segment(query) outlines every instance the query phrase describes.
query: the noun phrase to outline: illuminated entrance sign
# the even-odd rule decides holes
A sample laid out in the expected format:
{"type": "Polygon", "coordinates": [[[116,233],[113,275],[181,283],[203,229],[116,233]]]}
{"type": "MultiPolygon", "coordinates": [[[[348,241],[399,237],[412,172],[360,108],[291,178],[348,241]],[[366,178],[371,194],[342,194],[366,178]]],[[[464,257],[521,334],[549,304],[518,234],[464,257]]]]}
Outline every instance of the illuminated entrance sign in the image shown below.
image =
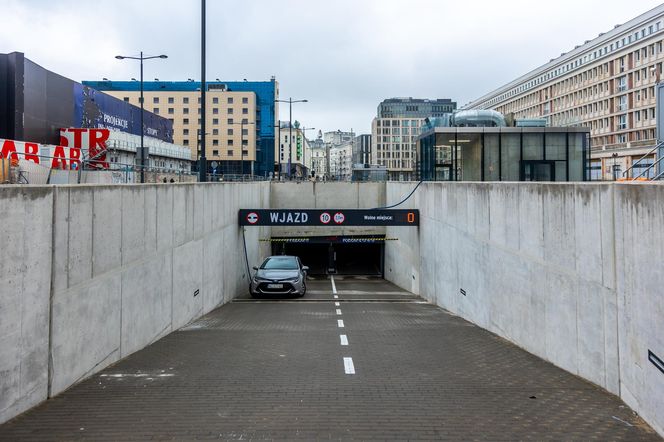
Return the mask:
{"type": "Polygon", "coordinates": [[[419,226],[419,211],[414,209],[373,210],[369,209],[248,209],[239,210],[239,225],[270,226],[399,226],[419,226]]]}

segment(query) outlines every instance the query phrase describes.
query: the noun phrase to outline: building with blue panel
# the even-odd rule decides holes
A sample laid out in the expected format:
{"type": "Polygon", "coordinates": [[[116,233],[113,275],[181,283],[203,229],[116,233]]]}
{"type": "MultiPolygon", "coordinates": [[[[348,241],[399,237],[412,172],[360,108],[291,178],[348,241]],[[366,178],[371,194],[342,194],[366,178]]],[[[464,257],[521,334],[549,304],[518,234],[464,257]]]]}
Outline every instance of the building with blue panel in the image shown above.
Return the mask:
{"type": "MultiPolygon", "coordinates": [[[[269,81],[219,81],[207,82],[206,105],[206,136],[205,140],[208,173],[216,174],[252,174],[268,177],[275,171],[275,126],[278,118],[275,103],[279,93],[277,81],[273,78],[269,81]]],[[[144,81],[144,108],[173,121],[174,142],[190,147],[193,161],[200,156],[200,82],[190,81],[144,81]]],[[[139,103],[140,82],[135,81],[83,81],[85,85],[132,103],[139,103]]]]}

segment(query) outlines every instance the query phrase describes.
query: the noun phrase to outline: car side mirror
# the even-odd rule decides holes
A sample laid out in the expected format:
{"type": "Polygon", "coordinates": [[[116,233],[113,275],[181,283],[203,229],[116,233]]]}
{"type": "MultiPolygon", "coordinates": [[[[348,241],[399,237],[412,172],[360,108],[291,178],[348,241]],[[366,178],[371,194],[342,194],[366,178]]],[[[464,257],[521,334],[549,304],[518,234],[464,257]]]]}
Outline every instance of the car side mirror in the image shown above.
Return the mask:
{"type": "Polygon", "coordinates": [[[306,272],[309,271],[309,267],[307,266],[302,266],[302,270],[306,272]]]}
{"type": "Polygon", "coordinates": [[[253,270],[256,270],[257,272],[258,268],[257,266],[253,266],[253,270]]]}

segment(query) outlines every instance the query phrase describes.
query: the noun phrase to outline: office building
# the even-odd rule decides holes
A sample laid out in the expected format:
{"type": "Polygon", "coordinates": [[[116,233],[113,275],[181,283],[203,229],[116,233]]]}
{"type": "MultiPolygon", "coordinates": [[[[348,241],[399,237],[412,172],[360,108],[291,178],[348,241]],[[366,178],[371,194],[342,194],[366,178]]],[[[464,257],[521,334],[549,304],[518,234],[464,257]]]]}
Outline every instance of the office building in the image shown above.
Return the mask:
{"type": "Polygon", "coordinates": [[[610,179],[641,174],[652,177],[655,168],[648,169],[655,160],[656,132],[656,109],[655,86],[661,78],[664,56],[664,4],[655,8],[584,43],[509,83],[465,105],[463,109],[492,109],[516,118],[545,118],[551,126],[582,126],[591,129],[591,154],[590,179],[610,179]],[[645,156],[644,160],[637,164],[638,160],[645,156]]]}
{"type": "Polygon", "coordinates": [[[425,118],[442,116],[451,112],[456,108],[456,103],[448,99],[435,99],[393,98],[385,100],[379,104],[376,117],[372,122],[370,163],[386,167],[388,171],[388,179],[393,180],[417,180],[417,138],[425,118]]]}
{"type": "Polygon", "coordinates": [[[444,114],[453,112],[456,108],[456,103],[448,99],[415,99],[411,97],[405,98],[391,98],[383,101],[378,105],[377,114],[378,118],[404,117],[415,118],[437,117],[444,114]]]}
{"type": "MultiPolygon", "coordinates": [[[[266,177],[271,176],[275,171],[277,145],[275,135],[275,127],[278,117],[274,100],[278,98],[278,82],[273,78],[269,81],[224,82],[220,81],[207,82],[206,103],[206,136],[205,141],[208,172],[212,172],[211,162],[216,162],[218,166],[217,174],[253,174],[266,177]]],[[[173,121],[174,142],[190,147],[192,160],[198,159],[199,136],[201,119],[200,96],[201,83],[194,81],[144,81],[144,108],[173,121]]],[[[85,84],[133,104],[139,104],[140,84],[135,81],[86,81],[85,84]]]]}

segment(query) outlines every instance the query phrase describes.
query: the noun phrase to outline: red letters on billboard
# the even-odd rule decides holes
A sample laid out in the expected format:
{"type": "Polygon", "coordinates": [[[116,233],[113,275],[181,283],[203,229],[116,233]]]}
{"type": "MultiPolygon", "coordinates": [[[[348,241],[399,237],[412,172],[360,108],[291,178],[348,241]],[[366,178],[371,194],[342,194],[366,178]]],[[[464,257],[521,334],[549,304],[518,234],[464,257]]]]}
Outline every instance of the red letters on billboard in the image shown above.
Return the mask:
{"type": "Polygon", "coordinates": [[[93,168],[105,169],[109,167],[106,157],[106,142],[110,136],[110,129],[93,129],[69,128],[60,130],[60,146],[49,146],[31,142],[26,142],[4,139],[0,139],[0,158],[10,158],[13,165],[25,160],[38,164],[42,163],[40,155],[49,155],[43,151],[51,148],[51,168],[58,169],[79,169],[83,153],[88,153],[85,156],[86,164],[93,168]]]}

